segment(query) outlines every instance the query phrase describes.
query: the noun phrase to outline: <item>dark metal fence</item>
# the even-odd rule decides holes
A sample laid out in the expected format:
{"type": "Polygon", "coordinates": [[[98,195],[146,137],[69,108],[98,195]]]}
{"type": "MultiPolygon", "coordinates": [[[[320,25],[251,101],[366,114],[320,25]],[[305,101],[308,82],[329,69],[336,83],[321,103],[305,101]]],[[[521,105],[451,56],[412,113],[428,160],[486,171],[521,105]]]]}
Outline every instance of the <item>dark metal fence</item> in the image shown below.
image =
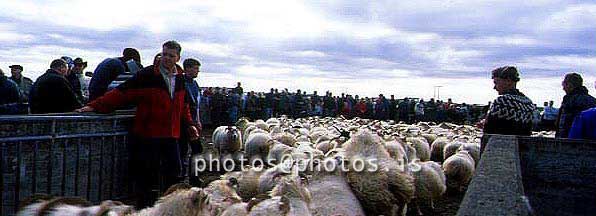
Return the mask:
{"type": "Polygon", "coordinates": [[[129,111],[112,115],[40,115],[18,116],[0,116],[0,183],[2,194],[0,198],[0,215],[11,215],[15,213],[19,205],[20,201],[36,193],[43,193],[58,196],[78,196],[95,203],[107,199],[120,200],[129,198],[131,193],[128,171],[128,151],[127,132],[133,116],[129,111]]]}

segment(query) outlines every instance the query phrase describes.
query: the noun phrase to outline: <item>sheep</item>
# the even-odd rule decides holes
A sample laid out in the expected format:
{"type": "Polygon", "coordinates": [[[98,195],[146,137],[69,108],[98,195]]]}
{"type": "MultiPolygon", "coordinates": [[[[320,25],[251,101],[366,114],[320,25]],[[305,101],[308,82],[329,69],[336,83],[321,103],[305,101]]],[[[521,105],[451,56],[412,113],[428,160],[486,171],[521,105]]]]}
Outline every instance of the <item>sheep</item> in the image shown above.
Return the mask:
{"type": "Polygon", "coordinates": [[[443,159],[445,160],[451,156],[457,153],[457,152],[459,148],[463,143],[464,142],[457,141],[453,141],[445,146],[443,150],[443,159]]]}
{"type": "Polygon", "coordinates": [[[269,151],[267,158],[267,163],[270,165],[276,165],[282,162],[282,159],[289,159],[283,157],[290,157],[293,149],[292,147],[288,146],[277,141],[273,141],[274,143],[269,151]]]}
{"type": "Polygon", "coordinates": [[[318,142],[315,147],[315,148],[319,150],[325,154],[335,147],[332,142],[331,143],[328,139],[327,141],[318,142]]]}
{"type": "Polygon", "coordinates": [[[419,137],[408,137],[407,139],[406,137],[406,142],[411,144],[416,150],[416,156],[422,161],[426,161],[430,160],[430,147],[426,139],[419,137]]]}
{"type": "Polygon", "coordinates": [[[248,203],[243,203],[245,202],[241,203],[237,203],[232,205],[226,209],[225,209],[221,215],[222,216],[247,216],[248,214],[248,203]]]}
{"type": "Polygon", "coordinates": [[[307,136],[301,135],[299,135],[294,138],[296,138],[296,142],[311,142],[311,139],[307,136]]]}
{"type": "Polygon", "coordinates": [[[245,156],[249,159],[251,164],[256,160],[261,160],[262,163],[264,163],[269,152],[270,148],[273,143],[272,138],[266,133],[254,133],[250,134],[245,144],[245,156]]]}
{"type": "Polygon", "coordinates": [[[302,215],[306,216],[311,214],[309,210],[309,205],[312,199],[309,191],[294,176],[286,176],[281,178],[280,182],[273,188],[270,194],[272,198],[263,201],[253,206],[249,214],[250,215],[302,215]]]}
{"type": "Polygon", "coordinates": [[[263,130],[268,131],[269,129],[269,125],[262,120],[260,119],[259,119],[255,121],[255,126],[260,129],[263,130]]]}
{"type": "Polygon", "coordinates": [[[309,136],[311,140],[315,141],[315,143],[318,143],[325,140],[329,140],[332,139],[328,136],[325,136],[329,133],[325,130],[317,130],[319,131],[311,132],[309,136]],[[322,137],[324,137],[324,138],[320,140],[318,139],[322,137]]]}
{"type": "Polygon", "coordinates": [[[406,207],[414,195],[414,185],[413,178],[404,172],[405,167],[400,167],[398,163],[390,157],[389,153],[385,149],[383,141],[377,136],[363,130],[358,132],[347,141],[346,150],[346,158],[352,164],[359,160],[363,161],[363,171],[356,170],[354,165],[350,165],[350,168],[346,175],[348,183],[356,196],[360,201],[365,211],[369,215],[394,215],[400,213],[405,215],[406,207]]]}
{"type": "Polygon", "coordinates": [[[428,161],[426,162],[415,162],[409,165],[411,170],[413,171],[413,175],[415,180],[415,186],[416,190],[415,201],[417,210],[419,215],[423,215],[420,209],[420,204],[424,203],[429,204],[431,209],[434,209],[434,201],[438,199],[445,193],[446,189],[446,178],[444,173],[440,165],[433,161],[428,161]]]}
{"type": "Polygon", "coordinates": [[[208,204],[211,215],[219,215],[228,207],[236,203],[242,202],[242,198],[237,194],[236,190],[238,187],[238,182],[236,178],[231,178],[228,180],[216,180],[210,183],[207,187],[203,189],[205,193],[209,195],[209,202],[208,204]]]}
{"type": "Polygon", "coordinates": [[[426,139],[429,144],[433,143],[438,137],[436,134],[424,133],[420,135],[422,136],[422,137],[426,139]]]}
{"type": "Polygon", "coordinates": [[[392,138],[390,138],[385,140],[385,147],[391,158],[403,164],[405,164],[409,162],[408,157],[402,143],[398,141],[399,140],[392,138]]]}
{"type": "Polygon", "coordinates": [[[241,139],[242,141],[241,135],[238,129],[234,126],[220,126],[214,130],[213,135],[212,134],[213,139],[214,147],[219,150],[220,154],[233,153],[238,152],[241,147],[241,139]]]}
{"type": "Polygon", "coordinates": [[[444,157],[443,155],[444,151],[444,147],[448,144],[449,141],[450,140],[445,137],[438,137],[431,145],[431,153],[430,160],[437,162],[442,162],[444,161],[444,157]]]}
{"type": "Polygon", "coordinates": [[[473,158],[476,165],[477,165],[480,159],[480,145],[475,143],[463,143],[458,149],[458,151],[467,151],[472,158],[473,158]]]}
{"type": "Polygon", "coordinates": [[[103,202],[99,205],[86,207],[82,207],[73,205],[60,205],[53,208],[47,215],[50,216],[60,216],[83,215],[107,215],[122,216],[132,214],[134,211],[134,207],[122,204],[121,202],[108,200],[103,202]]]}
{"type": "Polygon", "coordinates": [[[292,133],[285,133],[279,134],[272,138],[282,143],[292,147],[296,145],[295,144],[297,141],[294,135],[290,134],[292,133]]]}
{"type": "Polygon", "coordinates": [[[228,180],[232,182],[238,182],[237,189],[236,188],[237,193],[245,202],[250,200],[250,199],[258,194],[259,180],[260,176],[266,171],[260,168],[249,167],[247,166],[241,171],[239,171],[228,173],[222,176],[221,179],[228,180]]]}
{"type": "Polygon", "coordinates": [[[52,213],[56,213],[55,208],[59,206],[64,206],[66,205],[81,208],[83,208],[91,206],[91,203],[86,200],[80,198],[72,197],[57,197],[55,198],[48,195],[42,194],[36,194],[31,197],[25,200],[21,204],[21,209],[17,212],[17,216],[42,215],[48,215],[52,213]]]}
{"type": "Polygon", "coordinates": [[[463,192],[469,183],[472,177],[475,170],[475,164],[474,160],[467,151],[460,151],[446,159],[442,166],[446,177],[447,188],[451,191],[463,192]]]}
{"type": "Polygon", "coordinates": [[[336,215],[353,216],[364,216],[365,214],[363,209],[357,197],[355,196],[347,182],[345,175],[339,167],[344,165],[334,158],[327,158],[320,164],[314,173],[307,187],[315,201],[311,203],[310,208],[311,213],[316,216],[336,215]],[[336,169],[330,170],[325,170],[324,165],[329,168],[333,167],[336,169]]]}
{"type": "Polygon", "coordinates": [[[154,206],[142,210],[132,214],[129,216],[143,216],[166,215],[188,216],[203,215],[210,215],[209,206],[210,205],[209,194],[205,193],[203,189],[194,187],[190,189],[182,190],[178,190],[166,196],[159,199],[154,206]]]}
{"type": "Polygon", "coordinates": [[[293,165],[290,161],[285,161],[277,165],[266,170],[261,174],[259,178],[258,189],[258,194],[263,194],[268,192],[280,181],[281,177],[285,176],[290,174],[295,167],[293,165]]]}

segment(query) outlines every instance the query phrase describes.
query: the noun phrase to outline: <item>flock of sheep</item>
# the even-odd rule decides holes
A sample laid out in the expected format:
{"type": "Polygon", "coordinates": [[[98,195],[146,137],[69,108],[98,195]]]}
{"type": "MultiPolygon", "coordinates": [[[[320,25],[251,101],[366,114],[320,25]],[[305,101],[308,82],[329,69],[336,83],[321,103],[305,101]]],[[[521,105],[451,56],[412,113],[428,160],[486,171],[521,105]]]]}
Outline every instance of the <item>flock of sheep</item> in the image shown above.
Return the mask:
{"type": "Polygon", "coordinates": [[[18,215],[39,215],[43,212],[48,215],[81,215],[86,212],[90,215],[270,215],[405,215],[407,211],[422,214],[421,208],[429,208],[448,191],[463,193],[471,180],[480,156],[480,143],[481,131],[476,127],[446,123],[438,124],[423,122],[413,125],[357,118],[352,119],[311,117],[302,119],[291,119],[283,117],[251,122],[243,118],[234,126],[217,127],[212,136],[214,153],[220,158],[228,158],[234,161],[241,160],[240,155],[248,160],[248,165],[227,173],[203,188],[191,187],[185,183],[172,186],[152,207],[136,211],[130,206],[108,201],[98,206],[81,205],[80,203],[56,202],[57,199],[37,199],[20,211],[18,215]]]}

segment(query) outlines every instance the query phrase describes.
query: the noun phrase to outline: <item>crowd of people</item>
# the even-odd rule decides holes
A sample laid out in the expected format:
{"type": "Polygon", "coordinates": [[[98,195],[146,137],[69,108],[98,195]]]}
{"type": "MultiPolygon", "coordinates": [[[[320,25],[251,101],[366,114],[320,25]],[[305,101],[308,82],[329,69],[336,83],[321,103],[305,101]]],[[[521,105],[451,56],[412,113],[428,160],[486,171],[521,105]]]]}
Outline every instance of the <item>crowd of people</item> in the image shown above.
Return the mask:
{"type": "Polygon", "coordinates": [[[326,92],[324,96],[318,95],[317,90],[310,94],[299,89],[295,92],[291,92],[287,89],[280,90],[271,88],[269,92],[244,92],[240,82],[235,88],[227,88],[213,87],[203,88],[200,104],[202,124],[227,125],[233,124],[241,117],[246,117],[252,120],[263,119],[285,115],[295,118],[314,116],[333,117],[342,116],[346,118],[356,117],[381,120],[389,120],[402,121],[406,123],[413,123],[418,121],[451,122],[462,124],[472,124],[482,117],[489,106],[484,105],[456,104],[450,99],[443,101],[432,98],[427,101],[416,98],[410,98],[396,99],[393,94],[388,99],[382,94],[375,98],[363,97],[342,93],[341,96],[335,96],[330,92],[326,92]]]}
{"type": "Polygon", "coordinates": [[[156,55],[151,66],[142,66],[139,52],[133,48],[125,48],[121,57],[107,58],[96,67],[88,86],[82,77],[87,64],[82,58],[61,57],[52,61],[48,70],[34,82],[22,75],[22,65],[10,65],[11,77],[6,77],[0,69],[0,114],[36,114],[74,112],[89,112],[108,113],[117,109],[136,107],[136,114],[130,134],[131,163],[137,195],[137,206],[144,207],[152,203],[156,197],[148,194],[157,175],[161,175],[160,188],[164,189],[177,182],[185,172],[185,158],[201,151],[199,140],[203,124],[222,125],[232,125],[241,117],[252,119],[264,119],[285,115],[295,118],[314,116],[324,116],[352,118],[356,117],[410,123],[419,121],[450,122],[462,124],[475,124],[488,134],[531,135],[532,130],[555,130],[558,138],[596,139],[596,99],[589,95],[580,74],[570,73],[565,76],[562,86],[566,94],[559,109],[555,108],[552,101],[540,109],[516,87],[520,77],[516,67],[508,66],[492,70],[493,87],[500,95],[488,105],[456,104],[450,98],[446,101],[431,99],[426,101],[418,98],[395,99],[393,95],[388,99],[382,94],[375,98],[346,95],[335,96],[330,91],[320,96],[316,91],[311,94],[300,90],[291,93],[287,90],[272,89],[268,92],[244,92],[240,82],[233,88],[222,88],[218,87],[200,88],[196,80],[200,71],[201,62],[193,58],[184,59],[182,67],[178,65],[182,48],[177,41],[167,41],[162,46],[162,51],[156,55]],[[131,74],[130,78],[124,80],[118,85],[112,85],[122,74],[131,74]]]}

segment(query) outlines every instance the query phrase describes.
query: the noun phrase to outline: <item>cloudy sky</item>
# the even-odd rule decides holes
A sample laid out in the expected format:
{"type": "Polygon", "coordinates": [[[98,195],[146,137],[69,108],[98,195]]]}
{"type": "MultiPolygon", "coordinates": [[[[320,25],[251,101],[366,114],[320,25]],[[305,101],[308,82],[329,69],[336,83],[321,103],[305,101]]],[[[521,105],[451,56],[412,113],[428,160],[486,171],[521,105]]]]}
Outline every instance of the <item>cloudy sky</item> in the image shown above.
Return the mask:
{"type": "Polygon", "coordinates": [[[434,86],[440,86],[440,99],[453,98],[456,102],[485,103],[496,96],[489,73],[497,66],[514,65],[520,70],[522,79],[518,87],[536,103],[552,100],[559,104],[564,94],[560,84],[564,73],[575,71],[584,75],[585,83],[593,94],[596,77],[596,1],[580,1],[536,0],[530,1],[508,0],[466,1],[462,0],[354,1],[262,1],[190,0],[186,1],[158,0],[126,1],[106,0],[102,1],[2,0],[0,4],[0,67],[8,74],[10,64],[22,64],[25,68],[24,74],[34,79],[43,73],[53,59],[62,56],[81,57],[90,63],[87,70],[91,71],[105,58],[119,56],[125,46],[140,49],[144,66],[148,65],[164,41],[173,39],[179,41],[183,48],[182,58],[193,57],[202,61],[202,72],[198,80],[201,86],[234,86],[237,81],[241,81],[245,89],[261,91],[274,88],[313,90],[374,96],[381,93],[398,97],[418,97],[429,98],[435,95],[434,86]]]}

